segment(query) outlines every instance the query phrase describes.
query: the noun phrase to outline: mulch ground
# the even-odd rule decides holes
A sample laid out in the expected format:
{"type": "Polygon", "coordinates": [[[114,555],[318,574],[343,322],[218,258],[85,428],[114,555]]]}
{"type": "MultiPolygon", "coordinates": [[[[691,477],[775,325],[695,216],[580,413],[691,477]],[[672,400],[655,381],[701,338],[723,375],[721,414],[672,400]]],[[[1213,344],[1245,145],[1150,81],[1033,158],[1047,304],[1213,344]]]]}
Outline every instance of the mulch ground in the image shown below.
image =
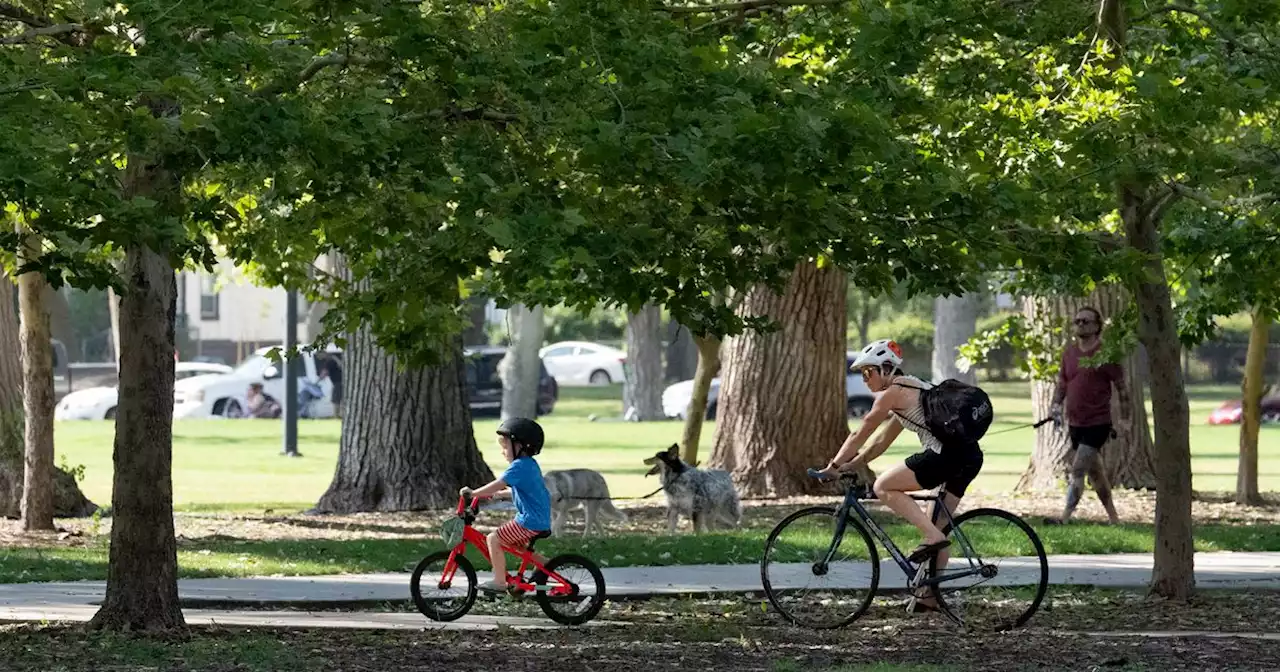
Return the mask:
{"type": "Polygon", "coordinates": [[[215,672],[285,669],[295,672],[328,671],[472,671],[509,670],[569,672],[595,672],[623,670],[732,670],[736,672],[845,669],[877,664],[924,665],[946,670],[1269,670],[1280,666],[1276,642],[1243,639],[1095,637],[1044,632],[1020,632],[1002,635],[972,636],[924,629],[883,631],[861,630],[821,633],[782,628],[741,629],[709,622],[702,625],[597,628],[545,631],[448,632],[444,631],[398,632],[196,629],[187,637],[102,636],[74,628],[12,626],[0,635],[0,668],[78,671],[95,670],[159,670],[215,672]]]}

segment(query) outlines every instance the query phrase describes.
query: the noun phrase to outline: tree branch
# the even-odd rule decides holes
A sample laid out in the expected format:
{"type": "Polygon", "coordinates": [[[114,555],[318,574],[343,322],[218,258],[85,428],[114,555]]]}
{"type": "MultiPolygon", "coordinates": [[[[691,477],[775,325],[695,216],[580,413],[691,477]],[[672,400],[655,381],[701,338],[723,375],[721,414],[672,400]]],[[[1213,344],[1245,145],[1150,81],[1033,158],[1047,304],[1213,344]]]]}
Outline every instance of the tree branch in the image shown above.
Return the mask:
{"type": "Polygon", "coordinates": [[[17,21],[29,26],[38,28],[52,25],[52,20],[35,14],[24,8],[4,2],[0,2],[0,18],[5,18],[17,21]]]}
{"type": "Polygon", "coordinates": [[[293,77],[281,79],[266,85],[258,91],[257,95],[266,97],[280,94],[297,87],[311,79],[324,69],[334,66],[342,66],[367,62],[367,58],[335,52],[325,56],[314,58],[303,70],[293,77]]]}
{"type": "Polygon", "coordinates": [[[1215,21],[1207,11],[1184,5],[1170,4],[1152,10],[1138,17],[1133,21],[1136,23],[1159,14],[1185,13],[1195,16],[1217,34],[1223,42],[1246,53],[1257,56],[1271,57],[1271,55],[1241,43],[1228,31],[1215,21]]]}
{"type": "Polygon", "coordinates": [[[488,121],[503,125],[518,121],[520,117],[515,114],[496,111],[482,107],[463,108],[455,106],[450,106],[445,108],[427,111],[427,112],[407,114],[399,118],[399,121],[409,123],[429,119],[441,119],[449,121],[488,121]]]}
{"type": "Polygon", "coordinates": [[[53,37],[63,42],[71,43],[66,36],[84,32],[84,27],[80,24],[57,24],[33,28],[19,35],[0,38],[0,45],[33,44],[38,37],[53,37]]]}
{"type": "Polygon", "coordinates": [[[1235,208],[1276,201],[1277,195],[1270,193],[1264,193],[1242,198],[1235,198],[1224,201],[1217,200],[1205,193],[1177,182],[1170,182],[1168,185],[1172,192],[1178,195],[1198,202],[1206,207],[1215,210],[1223,211],[1235,208]]]}
{"type": "Polygon", "coordinates": [[[850,0],[743,0],[738,2],[710,5],[658,5],[655,9],[673,14],[696,14],[733,11],[740,12],[772,7],[805,6],[819,6],[844,4],[850,0]]]}

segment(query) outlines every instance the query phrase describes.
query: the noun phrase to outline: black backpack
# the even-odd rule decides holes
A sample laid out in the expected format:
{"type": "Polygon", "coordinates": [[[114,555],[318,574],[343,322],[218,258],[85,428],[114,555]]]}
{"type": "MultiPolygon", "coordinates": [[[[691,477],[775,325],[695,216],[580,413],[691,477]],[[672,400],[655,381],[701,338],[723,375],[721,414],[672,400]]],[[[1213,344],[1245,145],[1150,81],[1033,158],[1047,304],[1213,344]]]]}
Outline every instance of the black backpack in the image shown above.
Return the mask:
{"type": "Polygon", "coordinates": [[[926,422],[926,429],[944,445],[963,444],[976,444],[985,434],[993,419],[993,408],[988,396],[981,388],[953,379],[947,379],[932,388],[918,388],[922,408],[926,422]]]}

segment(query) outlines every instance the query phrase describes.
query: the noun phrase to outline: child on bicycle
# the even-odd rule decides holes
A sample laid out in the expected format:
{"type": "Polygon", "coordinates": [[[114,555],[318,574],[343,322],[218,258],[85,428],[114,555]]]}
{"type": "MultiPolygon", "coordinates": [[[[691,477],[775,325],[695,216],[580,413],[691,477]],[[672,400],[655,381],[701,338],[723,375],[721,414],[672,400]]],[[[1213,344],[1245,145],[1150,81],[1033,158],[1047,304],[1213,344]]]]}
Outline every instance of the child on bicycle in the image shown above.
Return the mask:
{"type": "MultiPolygon", "coordinates": [[[[509,586],[503,543],[516,548],[527,547],[531,540],[550,530],[550,496],[544,482],[541,470],[534,457],[540,453],[544,442],[544,431],[535,421],[526,418],[514,417],[503,421],[497,429],[498,441],[504,456],[510,465],[499,478],[478,489],[460,488],[460,494],[464,496],[488,497],[510,487],[517,512],[515,519],[502,525],[486,537],[493,570],[493,579],[479,586],[483,590],[494,592],[505,592],[509,586]]],[[[545,563],[547,558],[534,554],[538,562],[545,563]]]]}

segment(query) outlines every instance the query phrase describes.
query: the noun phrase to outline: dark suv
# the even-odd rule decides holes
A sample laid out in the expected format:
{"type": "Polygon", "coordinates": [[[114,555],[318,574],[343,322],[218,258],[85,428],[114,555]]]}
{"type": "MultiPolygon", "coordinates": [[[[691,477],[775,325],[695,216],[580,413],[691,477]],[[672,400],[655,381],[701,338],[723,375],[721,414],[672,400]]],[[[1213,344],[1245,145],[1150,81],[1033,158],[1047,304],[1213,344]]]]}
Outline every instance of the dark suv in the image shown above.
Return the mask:
{"type": "MultiPolygon", "coordinates": [[[[497,415],[501,412],[502,396],[502,382],[498,373],[498,365],[507,352],[507,348],[499,346],[484,346],[464,349],[464,360],[466,364],[466,380],[468,388],[470,408],[473,415],[497,415]]],[[[538,390],[537,415],[546,415],[551,413],[558,399],[558,385],[540,360],[540,376],[538,390]]]]}

